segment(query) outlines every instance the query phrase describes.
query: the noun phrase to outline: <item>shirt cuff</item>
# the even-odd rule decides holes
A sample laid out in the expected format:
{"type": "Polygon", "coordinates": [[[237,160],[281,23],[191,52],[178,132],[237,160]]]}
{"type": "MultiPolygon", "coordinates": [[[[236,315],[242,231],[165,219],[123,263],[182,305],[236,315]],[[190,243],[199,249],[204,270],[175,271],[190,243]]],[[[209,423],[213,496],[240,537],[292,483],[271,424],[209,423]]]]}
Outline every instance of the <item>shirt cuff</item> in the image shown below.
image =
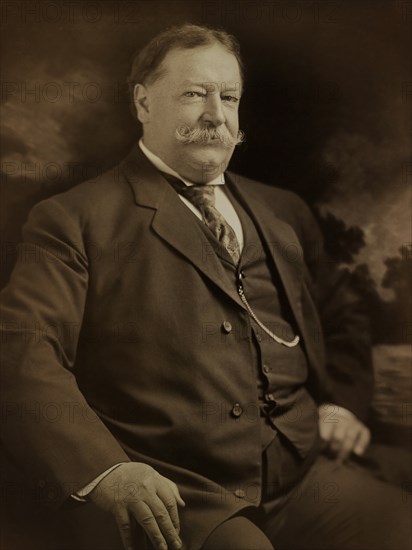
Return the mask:
{"type": "Polygon", "coordinates": [[[83,502],[87,502],[86,496],[97,486],[100,481],[104,478],[111,472],[123,464],[127,464],[125,462],[121,462],[109,468],[102,473],[85,486],[71,495],[71,498],[83,502]]]}

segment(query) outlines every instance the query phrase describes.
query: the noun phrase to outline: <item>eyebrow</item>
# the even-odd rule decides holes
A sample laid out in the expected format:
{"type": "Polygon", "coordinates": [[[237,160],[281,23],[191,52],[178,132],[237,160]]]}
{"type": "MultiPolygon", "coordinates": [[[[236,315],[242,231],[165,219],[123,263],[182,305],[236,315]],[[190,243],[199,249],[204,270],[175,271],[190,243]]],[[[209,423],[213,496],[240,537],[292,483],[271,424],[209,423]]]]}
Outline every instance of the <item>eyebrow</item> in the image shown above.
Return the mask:
{"type": "MultiPolygon", "coordinates": [[[[224,82],[219,85],[220,92],[235,91],[239,91],[239,94],[240,93],[242,89],[242,85],[240,82],[227,84],[228,83],[224,82]]],[[[204,82],[199,82],[187,80],[185,80],[182,84],[183,88],[185,86],[197,86],[205,89],[212,84],[215,85],[215,83],[202,81],[204,82]]]]}

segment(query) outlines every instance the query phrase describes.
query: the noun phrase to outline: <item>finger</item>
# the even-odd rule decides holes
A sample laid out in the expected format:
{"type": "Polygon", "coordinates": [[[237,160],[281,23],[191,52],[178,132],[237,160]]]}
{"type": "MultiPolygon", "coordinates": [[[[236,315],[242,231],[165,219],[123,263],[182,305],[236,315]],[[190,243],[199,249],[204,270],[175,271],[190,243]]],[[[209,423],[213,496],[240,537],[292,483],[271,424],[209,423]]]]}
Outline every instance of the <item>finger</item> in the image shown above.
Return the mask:
{"type": "Polygon", "coordinates": [[[330,448],[335,454],[339,455],[341,451],[346,434],[347,428],[345,424],[340,422],[335,425],[330,441],[330,448]]]}
{"type": "Polygon", "coordinates": [[[139,502],[130,506],[130,511],[135,519],[145,531],[156,550],[167,550],[168,547],[157,522],[149,506],[144,502],[139,502]]]}
{"type": "Polygon", "coordinates": [[[353,451],[355,454],[360,455],[364,454],[364,453],[370,442],[371,437],[370,432],[370,430],[364,426],[363,426],[355,446],[354,445],[353,451]]]}
{"type": "Polygon", "coordinates": [[[182,542],[174,526],[169,512],[160,498],[156,494],[149,500],[147,500],[147,504],[150,508],[158,526],[170,547],[176,550],[182,548],[182,542]]]}
{"type": "Polygon", "coordinates": [[[162,484],[157,490],[157,494],[160,499],[163,503],[170,517],[177,534],[181,533],[180,532],[180,523],[176,499],[171,489],[170,485],[162,484]]]}
{"type": "Polygon", "coordinates": [[[334,423],[329,422],[324,418],[325,419],[320,418],[319,421],[319,427],[320,437],[324,440],[328,442],[331,440],[335,425],[334,423]]]}
{"type": "Polygon", "coordinates": [[[129,514],[127,509],[122,508],[117,511],[115,517],[116,523],[119,531],[123,546],[127,550],[134,550],[133,544],[132,533],[132,528],[129,514]]]}
{"type": "Polygon", "coordinates": [[[358,439],[360,433],[359,429],[346,430],[347,431],[343,440],[342,440],[340,449],[338,453],[338,457],[341,461],[345,461],[349,455],[352,451],[358,439]]]}
{"type": "Polygon", "coordinates": [[[171,488],[175,498],[177,502],[180,506],[185,507],[186,505],[180,494],[179,490],[176,484],[172,481],[166,478],[165,478],[169,484],[171,488]]]}

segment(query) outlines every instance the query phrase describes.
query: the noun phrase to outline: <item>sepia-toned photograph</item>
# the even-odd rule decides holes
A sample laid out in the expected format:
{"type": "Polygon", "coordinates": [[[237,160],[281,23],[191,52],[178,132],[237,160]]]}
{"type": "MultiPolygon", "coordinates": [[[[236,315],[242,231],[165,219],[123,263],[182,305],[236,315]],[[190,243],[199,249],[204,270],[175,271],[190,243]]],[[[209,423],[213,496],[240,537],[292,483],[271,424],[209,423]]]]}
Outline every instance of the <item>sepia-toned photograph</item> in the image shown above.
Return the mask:
{"type": "Polygon", "coordinates": [[[0,389],[1,550],[412,550],[412,1],[395,0],[4,0],[0,5],[1,124],[0,389]]]}

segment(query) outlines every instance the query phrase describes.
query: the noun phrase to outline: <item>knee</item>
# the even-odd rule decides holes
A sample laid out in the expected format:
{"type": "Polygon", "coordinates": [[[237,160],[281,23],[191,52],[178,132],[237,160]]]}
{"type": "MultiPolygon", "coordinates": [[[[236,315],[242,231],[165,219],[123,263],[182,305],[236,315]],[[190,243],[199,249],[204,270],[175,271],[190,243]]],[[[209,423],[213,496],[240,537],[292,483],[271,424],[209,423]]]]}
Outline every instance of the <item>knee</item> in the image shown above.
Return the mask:
{"type": "Polygon", "coordinates": [[[247,519],[241,516],[237,516],[226,521],[215,529],[208,538],[201,550],[273,550],[273,546],[266,536],[257,526],[247,519]]]}

